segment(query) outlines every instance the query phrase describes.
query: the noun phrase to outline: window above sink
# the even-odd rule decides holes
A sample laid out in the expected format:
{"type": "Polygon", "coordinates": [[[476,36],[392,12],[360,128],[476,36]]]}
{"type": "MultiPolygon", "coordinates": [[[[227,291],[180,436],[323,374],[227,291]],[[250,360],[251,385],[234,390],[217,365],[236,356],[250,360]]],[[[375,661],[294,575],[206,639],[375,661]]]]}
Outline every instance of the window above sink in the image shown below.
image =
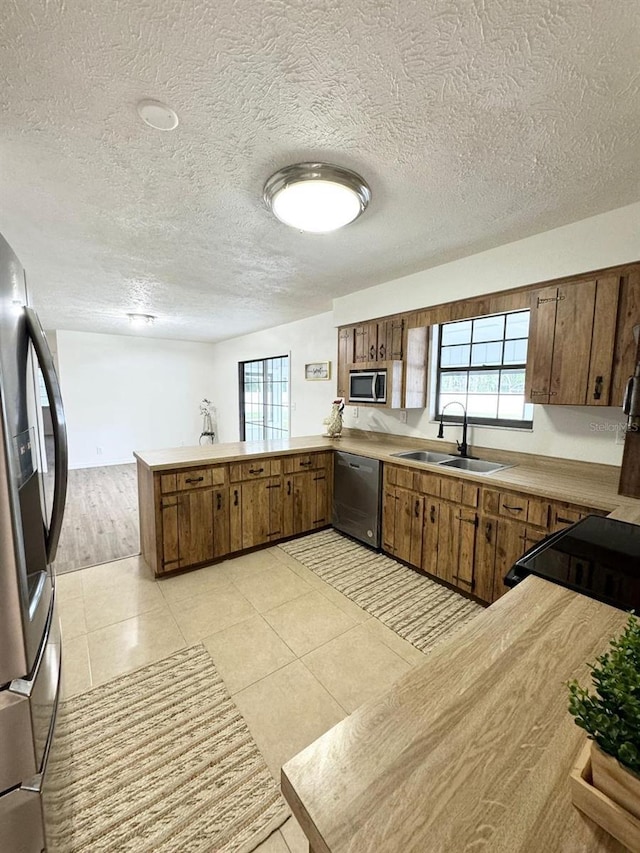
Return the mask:
{"type": "MultiPolygon", "coordinates": [[[[440,417],[441,410],[452,401],[460,403],[466,408],[469,424],[507,426],[528,429],[532,428],[533,406],[525,401],[525,378],[530,312],[526,310],[479,317],[442,324],[438,327],[437,343],[436,418],[440,417]]],[[[459,416],[445,413],[443,421],[459,422],[459,416]]]]}

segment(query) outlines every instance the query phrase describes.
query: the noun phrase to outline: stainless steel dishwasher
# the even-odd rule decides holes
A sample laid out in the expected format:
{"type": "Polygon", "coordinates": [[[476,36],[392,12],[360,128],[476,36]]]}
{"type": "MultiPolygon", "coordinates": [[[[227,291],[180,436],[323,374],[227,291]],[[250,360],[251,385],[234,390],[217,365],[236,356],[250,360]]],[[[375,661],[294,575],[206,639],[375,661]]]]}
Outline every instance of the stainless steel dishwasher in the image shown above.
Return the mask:
{"type": "Polygon", "coordinates": [[[334,486],[332,523],[335,528],[375,548],[380,548],[381,486],[381,463],[376,460],[344,452],[336,452],[334,468],[334,486]]]}

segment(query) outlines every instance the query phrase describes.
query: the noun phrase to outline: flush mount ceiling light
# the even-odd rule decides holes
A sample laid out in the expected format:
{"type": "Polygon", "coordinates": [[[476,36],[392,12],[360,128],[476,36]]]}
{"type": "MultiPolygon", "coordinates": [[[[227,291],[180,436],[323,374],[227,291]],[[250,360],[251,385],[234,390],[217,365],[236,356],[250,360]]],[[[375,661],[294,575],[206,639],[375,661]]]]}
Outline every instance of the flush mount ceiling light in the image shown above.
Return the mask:
{"type": "Polygon", "coordinates": [[[137,105],[137,110],[140,116],[145,123],[152,128],[164,131],[170,131],[178,127],[179,119],[176,113],[168,106],[158,101],[150,99],[143,99],[137,105]]]}
{"type": "Polygon", "coordinates": [[[362,177],[354,172],[335,165],[318,163],[302,163],[283,168],[268,179],[264,188],[263,197],[267,206],[280,221],[299,230],[316,233],[324,233],[336,230],[355,220],[366,208],[371,198],[371,190],[362,177]]]}
{"type": "Polygon", "coordinates": [[[135,326],[152,325],[156,318],[154,315],[139,313],[126,313],[130,323],[135,326]]]}

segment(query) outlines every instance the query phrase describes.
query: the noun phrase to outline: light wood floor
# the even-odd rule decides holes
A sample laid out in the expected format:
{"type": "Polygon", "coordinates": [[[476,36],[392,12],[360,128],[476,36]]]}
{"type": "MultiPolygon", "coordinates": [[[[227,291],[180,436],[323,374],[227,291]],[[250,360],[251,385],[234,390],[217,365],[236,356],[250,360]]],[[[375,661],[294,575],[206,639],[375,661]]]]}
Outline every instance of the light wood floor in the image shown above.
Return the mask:
{"type": "MultiPolygon", "coordinates": [[[[127,464],[70,470],[65,514],[55,564],[56,573],[62,573],[134,555],[140,553],[137,495],[136,464],[127,464]]],[[[44,481],[48,492],[52,486],[52,478],[48,474],[44,481]]]]}

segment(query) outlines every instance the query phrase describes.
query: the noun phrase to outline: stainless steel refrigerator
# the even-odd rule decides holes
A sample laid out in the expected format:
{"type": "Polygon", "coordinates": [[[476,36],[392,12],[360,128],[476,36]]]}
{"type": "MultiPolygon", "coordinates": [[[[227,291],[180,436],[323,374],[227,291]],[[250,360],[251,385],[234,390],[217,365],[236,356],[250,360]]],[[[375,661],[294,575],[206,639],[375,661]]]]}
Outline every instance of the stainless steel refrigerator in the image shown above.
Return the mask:
{"type": "Polygon", "coordinates": [[[61,644],[56,608],[54,561],[63,516],[67,481],[67,449],[64,413],[52,356],[37,315],[28,305],[25,273],[15,254],[0,234],[0,850],[15,853],[36,853],[54,848],[47,841],[47,815],[46,801],[47,771],[54,749],[61,669],[61,644]],[[41,429],[43,394],[47,399],[53,426],[53,445],[45,456],[41,429]],[[44,469],[50,453],[48,479],[52,484],[45,494],[44,469]]]}

